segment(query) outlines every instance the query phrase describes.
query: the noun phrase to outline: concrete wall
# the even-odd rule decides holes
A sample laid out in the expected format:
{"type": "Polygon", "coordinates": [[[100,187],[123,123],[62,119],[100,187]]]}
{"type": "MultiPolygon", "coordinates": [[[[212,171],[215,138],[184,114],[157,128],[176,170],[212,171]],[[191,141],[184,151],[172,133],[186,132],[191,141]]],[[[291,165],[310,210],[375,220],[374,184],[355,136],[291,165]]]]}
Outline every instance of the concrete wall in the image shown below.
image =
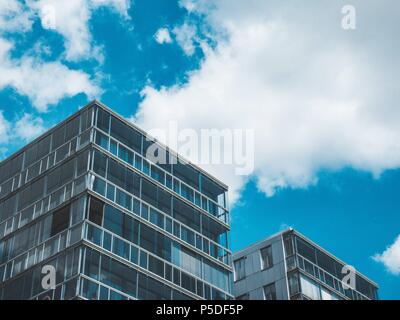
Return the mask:
{"type": "Polygon", "coordinates": [[[255,244],[233,255],[234,261],[242,257],[246,257],[245,264],[246,277],[234,283],[234,291],[235,298],[249,292],[249,300],[263,300],[264,298],[263,287],[275,282],[277,299],[282,300],[288,300],[287,285],[284,262],[284,254],[281,234],[278,235],[255,244]],[[270,245],[272,246],[273,267],[262,271],[262,263],[260,251],[263,248],[270,245]]]}

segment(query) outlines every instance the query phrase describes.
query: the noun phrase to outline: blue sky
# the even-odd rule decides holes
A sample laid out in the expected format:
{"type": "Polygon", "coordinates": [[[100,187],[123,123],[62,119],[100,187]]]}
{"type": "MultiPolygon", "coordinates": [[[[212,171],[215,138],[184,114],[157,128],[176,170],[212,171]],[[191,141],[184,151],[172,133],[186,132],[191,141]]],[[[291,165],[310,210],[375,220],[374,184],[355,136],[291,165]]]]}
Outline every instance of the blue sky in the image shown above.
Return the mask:
{"type": "Polygon", "coordinates": [[[231,245],[234,251],[291,225],[380,284],[380,298],[400,299],[400,235],[400,203],[397,196],[400,183],[400,126],[398,71],[400,66],[398,30],[400,5],[392,1],[350,1],[356,11],[357,30],[344,30],[341,25],[343,17],[342,9],[349,1],[310,1],[301,5],[292,1],[255,1],[218,0],[212,3],[202,0],[134,0],[2,0],[0,4],[0,155],[3,159],[95,97],[145,129],[166,128],[171,120],[178,121],[182,128],[250,129],[254,131],[254,173],[248,176],[237,176],[233,165],[203,166],[229,185],[232,211],[231,245]]]}

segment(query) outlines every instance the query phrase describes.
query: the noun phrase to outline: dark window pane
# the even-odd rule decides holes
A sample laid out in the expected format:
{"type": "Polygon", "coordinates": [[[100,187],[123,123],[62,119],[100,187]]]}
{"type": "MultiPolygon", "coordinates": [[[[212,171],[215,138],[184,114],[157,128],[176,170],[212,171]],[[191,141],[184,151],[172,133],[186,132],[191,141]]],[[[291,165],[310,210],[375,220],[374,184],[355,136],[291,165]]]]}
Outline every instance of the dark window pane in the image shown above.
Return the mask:
{"type": "Polygon", "coordinates": [[[80,154],[77,158],[77,176],[79,176],[87,171],[88,162],[88,158],[89,152],[87,151],[85,152],[80,154]]]}
{"type": "Polygon", "coordinates": [[[173,165],[173,175],[179,178],[186,183],[193,187],[197,189],[199,188],[199,172],[189,165],[184,163],[179,160],[178,163],[173,165]]]}
{"type": "Polygon", "coordinates": [[[65,142],[65,125],[62,126],[55,130],[52,136],[52,151],[56,149],[60,146],[65,142]]]}
{"type": "Polygon", "coordinates": [[[59,233],[68,228],[68,227],[70,207],[69,205],[67,206],[62,208],[56,211],[53,215],[52,220],[51,231],[50,236],[53,236],[59,233]]]}
{"type": "Polygon", "coordinates": [[[296,237],[297,249],[298,253],[304,257],[305,258],[314,263],[316,263],[316,255],[315,248],[298,237],[296,237]]]}
{"type": "Polygon", "coordinates": [[[79,134],[79,118],[77,115],[76,117],[70,120],[66,125],[66,134],[65,141],[68,141],[79,134]]]}
{"type": "Polygon", "coordinates": [[[272,247],[270,246],[264,248],[260,250],[262,261],[262,268],[265,269],[271,268],[273,266],[272,247]]]}
{"type": "Polygon", "coordinates": [[[157,207],[157,186],[150,182],[146,179],[143,179],[142,182],[142,199],[146,202],[155,207],[157,207]]]}
{"type": "Polygon", "coordinates": [[[117,209],[109,205],[105,205],[104,220],[104,228],[105,228],[116,234],[120,236],[123,236],[123,213],[117,209]]]}
{"type": "Polygon", "coordinates": [[[113,137],[125,145],[129,147],[137,152],[141,153],[141,145],[142,137],[140,133],[135,130],[114,117],[111,117],[111,136],[113,137]]]}
{"type": "Polygon", "coordinates": [[[97,122],[97,127],[107,133],[109,132],[109,123],[110,117],[109,113],[105,112],[103,109],[99,108],[98,107],[97,122]]]}
{"type": "Polygon", "coordinates": [[[107,176],[106,175],[107,161],[107,157],[102,153],[96,150],[94,153],[93,168],[94,172],[98,174],[103,177],[107,176]]]}
{"type": "Polygon", "coordinates": [[[92,222],[100,226],[102,226],[103,216],[103,211],[104,203],[101,201],[93,197],[91,197],[90,200],[89,219],[92,222]]]}
{"type": "Polygon", "coordinates": [[[175,197],[173,199],[174,203],[173,204],[173,214],[174,218],[193,229],[197,231],[200,231],[200,215],[201,215],[198,211],[182,201],[175,197]]]}

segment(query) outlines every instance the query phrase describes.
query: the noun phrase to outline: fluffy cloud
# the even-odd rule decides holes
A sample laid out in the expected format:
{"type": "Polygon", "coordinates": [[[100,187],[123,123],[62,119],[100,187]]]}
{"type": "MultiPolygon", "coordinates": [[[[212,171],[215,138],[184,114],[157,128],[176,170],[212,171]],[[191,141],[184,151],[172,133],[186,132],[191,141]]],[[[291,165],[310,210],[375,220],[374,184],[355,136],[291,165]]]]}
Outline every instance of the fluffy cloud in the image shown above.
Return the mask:
{"type": "Polygon", "coordinates": [[[30,29],[32,25],[32,12],[26,8],[17,0],[0,0],[0,32],[16,32],[14,31],[22,32],[26,31],[30,29]]]}
{"type": "Polygon", "coordinates": [[[182,49],[185,53],[185,54],[189,56],[193,55],[195,51],[196,33],[196,29],[194,25],[187,23],[185,23],[180,26],[173,28],[173,32],[176,38],[176,40],[178,44],[182,49]]]}
{"type": "Polygon", "coordinates": [[[169,43],[173,42],[168,29],[166,28],[160,28],[156,33],[154,37],[155,37],[156,42],[160,44],[169,43]]]}
{"type": "MultiPolygon", "coordinates": [[[[250,0],[245,2],[237,0],[220,0],[213,2],[191,0],[180,2],[191,10],[191,17],[197,12],[203,24],[209,26],[217,45],[213,49],[203,46],[205,57],[199,71],[191,72],[187,84],[166,88],[146,87],[143,91],[144,99],[134,119],[146,129],[158,128],[167,129],[169,121],[176,120],[181,128],[246,128],[255,130],[255,169],[253,177],[262,191],[270,196],[280,188],[302,188],[317,183],[319,170],[338,170],[344,167],[350,167],[371,172],[378,177],[383,170],[400,167],[400,94],[397,71],[400,67],[399,38],[396,34],[399,24],[395,14],[400,5],[390,2],[392,10],[386,10],[384,2],[355,1],[358,25],[356,30],[346,31],[341,28],[341,2],[323,1],[310,1],[304,4],[250,0]]],[[[235,201],[248,178],[235,175],[234,166],[202,166],[231,186],[231,200],[235,201]]],[[[180,39],[189,54],[193,51],[193,33],[180,39]]],[[[181,29],[196,22],[188,20],[181,29]]]]}
{"type": "MultiPolygon", "coordinates": [[[[10,130],[11,126],[10,122],[6,120],[3,114],[4,113],[0,111],[0,144],[3,144],[8,142],[10,138],[10,130]]],[[[4,152],[0,151],[0,155],[4,152]]]]}
{"type": "Polygon", "coordinates": [[[393,244],[388,247],[384,252],[380,254],[376,254],[373,258],[375,261],[383,263],[389,272],[393,273],[395,275],[399,275],[400,273],[400,235],[399,235],[393,244]]]}
{"type": "Polygon", "coordinates": [[[52,29],[63,36],[65,40],[65,46],[66,52],[65,56],[67,60],[75,61],[86,58],[91,58],[102,59],[100,48],[93,45],[93,40],[89,28],[88,23],[94,10],[100,7],[108,7],[114,10],[122,16],[127,19],[129,18],[128,11],[130,4],[130,0],[37,0],[33,1],[29,0],[28,4],[30,8],[39,14],[42,24],[44,28],[52,29]]]}
{"type": "Polygon", "coordinates": [[[10,52],[14,44],[10,42],[0,38],[0,89],[9,86],[15,89],[19,94],[28,96],[34,106],[40,111],[46,111],[48,105],[55,104],[63,98],[75,96],[80,93],[84,93],[91,98],[99,94],[100,90],[85,72],[71,69],[59,62],[45,62],[39,59],[36,59],[30,56],[24,56],[20,59],[15,60],[10,57],[10,52]]]}
{"type": "Polygon", "coordinates": [[[17,139],[21,139],[25,141],[30,141],[37,137],[41,134],[46,131],[46,129],[43,124],[43,119],[39,117],[35,117],[31,114],[25,113],[15,124],[14,132],[13,133],[17,139]]]}

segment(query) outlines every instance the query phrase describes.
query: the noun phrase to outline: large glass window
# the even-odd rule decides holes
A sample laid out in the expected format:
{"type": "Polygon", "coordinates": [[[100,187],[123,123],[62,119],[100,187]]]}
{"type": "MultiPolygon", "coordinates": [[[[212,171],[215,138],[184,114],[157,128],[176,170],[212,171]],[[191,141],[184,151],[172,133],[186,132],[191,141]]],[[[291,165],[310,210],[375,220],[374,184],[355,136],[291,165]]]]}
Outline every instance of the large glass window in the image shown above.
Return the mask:
{"type": "Polygon", "coordinates": [[[77,116],[67,122],[66,127],[66,132],[65,141],[68,141],[75,137],[79,134],[79,116],[77,116]]]}
{"type": "Polygon", "coordinates": [[[41,178],[30,185],[25,187],[20,193],[18,209],[21,210],[43,197],[44,193],[44,178],[41,178]]]}
{"type": "Polygon", "coordinates": [[[234,263],[235,277],[235,281],[238,281],[245,278],[246,275],[245,270],[245,258],[243,258],[236,260],[234,263]]]}
{"type": "Polygon", "coordinates": [[[132,296],[136,296],[137,271],[134,269],[129,267],[106,256],[102,255],[101,257],[101,261],[100,278],[102,282],[116,289],[126,293],[132,296]]]}
{"type": "Polygon", "coordinates": [[[67,205],[53,213],[51,229],[50,237],[51,236],[55,235],[67,229],[68,227],[69,221],[70,205],[67,205]]]}
{"type": "Polygon", "coordinates": [[[109,133],[110,123],[110,117],[109,113],[105,111],[101,108],[98,108],[97,121],[97,127],[107,133],[109,133]]]}
{"type": "Polygon", "coordinates": [[[294,254],[293,237],[292,235],[288,235],[284,237],[284,241],[285,253],[287,257],[288,257],[294,254]]]}
{"type": "Polygon", "coordinates": [[[201,225],[200,221],[201,213],[195,209],[191,206],[187,204],[175,197],[173,199],[173,217],[184,224],[193,229],[199,232],[200,232],[200,225],[201,225]]]}
{"type": "Polygon", "coordinates": [[[3,164],[0,168],[0,183],[1,183],[8,179],[12,177],[19,172],[22,171],[23,157],[23,153],[21,153],[21,154],[9,160],[3,164]]]}
{"type": "Polygon", "coordinates": [[[192,167],[187,164],[183,163],[180,159],[177,163],[172,166],[174,175],[194,188],[199,189],[199,181],[200,176],[199,172],[192,167]]]}
{"type": "Polygon", "coordinates": [[[222,204],[220,205],[225,206],[225,201],[220,199],[220,197],[223,197],[225,193],[223,188],[218,185],[218,184],[214,182],[209,178],[203,175],[202,173],[201,178],[201,191],[207,196],[216,202],[222,204]]]}
{"type": "Polygon", "coordinates": [[[70,181],[71,181],[74,176],[74,163],[75,163],[74,159],[71,159],[60,167],[51,172],[47,177],[47,194],[48,194],[70,181]]]}
{"type": "Polygon", "coordinates": [[[111,136],[113,137],[125,145],[129,147],[139,153],[141,153],[142,141],[142,135],[138,132],[121,121],[112,116],[111,119],[111,136]]]}
{"type": "Polygon", "coordinates": [[[267,269],[272,267],[273,265],[273,261],[272,248],[271,246],[267,246],[267,247],[261,249],[260,251],[261,257],[262,269],[267,269]]]}
{"type": "Polygon", "coordinates": [[[90,200],[89,219],[91,221],[96,224],[100,226],[102,226],[103,218],[103,211],[104,203],[101,201],[93,197],[91,197],[90,200]]]}
{"type": "Polygon", "coordinates": [[[26,151],[25,160],[25,168],[26,168],[38,160],[42,158],[50,152],[50,146],[51,136],[49,135],[45,137],[38,142],[34,144],[26,151]]]}
{"type": "Polygon", "coordinates": [[[289,275],[288,275],[289,293],[291,297],[299,293],[300,292],[299,275],[297,272],[296,273],[292,273],[289,275]]]}
{"type": "Polygon", "coordinates": [[[276,288],[275,283],[272,283],[263,287],[264,295],[265,300],[275,300],[277,299],[276,292],[276,288]]]}
{"type": "Polygon", "coordinates": [[[312,280],[305,276],[301,274],[300,276],[300,280],[302,293],[312,300],[320,300],[321,298],[319,285],[317,284],[312,280]]]}
{"type": "Polygon", "coordinates": [[[315,248],[311,245],[306,242],[300,238],[298,237],[296,237],[297,252],[302,256],[310,261],[314,263],[316,263],[315,248]]]}
{"type": "Polygon", "coordinates": [[[104,227],[108,230],[122,237],[123,235],[123,216],[124,214],[120,211],[112,206],[108,205],[105,206],[104,219],[104,227]]]}
{"type": "Polygon", "coordinates": [[[170,215],[171,213],[171,195],[166,191],[145,179],[142,179],[142,197],[141,195],[142,200],[170,215]]]}
{"type": "Polygon", "coordinates": [[[65,141],[65,125],[62,125],[53,132],[52,137],[52,151],[53,151],[63,144],[65,141]]]}
{"type": "Polygon", "coordinates": [[[110,181],[118,186],[123,189],[135,195],[139,195],[140,176],[121,165],[115,161],[109,158],[108,163],[108,172],[107,177],[110,181]]]}

